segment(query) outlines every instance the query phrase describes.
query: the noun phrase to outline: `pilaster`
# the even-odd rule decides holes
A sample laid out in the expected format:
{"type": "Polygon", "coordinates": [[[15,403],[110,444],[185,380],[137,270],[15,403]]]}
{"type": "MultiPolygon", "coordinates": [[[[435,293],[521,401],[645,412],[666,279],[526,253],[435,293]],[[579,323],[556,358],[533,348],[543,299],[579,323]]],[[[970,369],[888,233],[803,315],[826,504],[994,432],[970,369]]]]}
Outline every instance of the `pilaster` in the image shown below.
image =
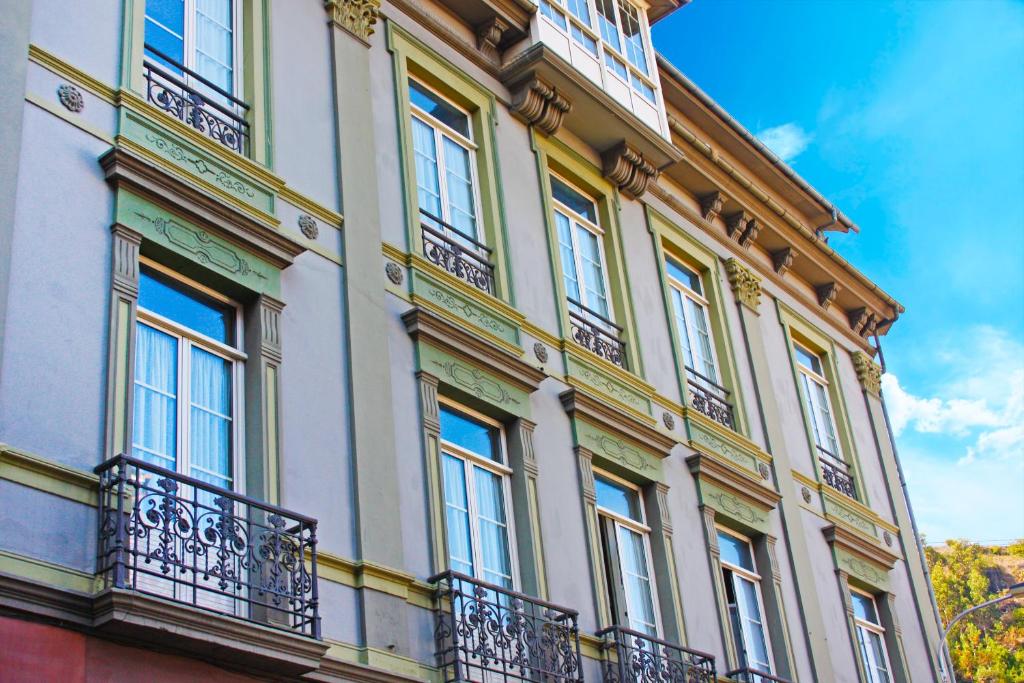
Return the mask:
{"type": "Polygon", "coordinates": [[[662,622],[665,639],[685,645],[687,642],[681,601],[674,558],[673,529],[668,503],[669,487],[661,482],[655,482],[652,486],[654,490],[647,497],[647,519],[651,529],[651,540],[655,577],[664,577],[657,584],[659,603],[662,607],[662,622]],[[668,613],[667,607],[671,607],[672,613],[668,613]]]}
{"type": "Polygon", "coordinates": [[[599,625],[610,624],[612,619],[611,608],[607,599],[608,591],[603,568],[603,558],[600,552],[601,544],[597,513],[597,499],[593,468],[593,453],[585,447],[577,446],[575,450],[577,461],[586,531],[589,541],[587,545],[591,568],[591,583],[594,587],[595,609],[599,625]]]}
{"type": "Polygon", "coordinates": [[[112,227],[111,296],[107,391],[106,459],[122,453],[130,454],[132,441],[131,432],[133,420],[132,388],[134,384],[135,325],[139,292],[139,255],[142,235],[116,222],[112,227]]]}
{"type": "Polygon", "coordinates": [[[765,534],[755,545],[755,550],[757,566],[762,575],[768,574],[761,583],[765,605],[771,605],[766,614],[777,674],[795,682],[798,678],[783,597],[782,579],[776,551],[777,540],[772,534],[765,534]]]}
{"type": "Polygon", "coordinates": [[[751,311],[757,314],[761,298],[761,280],[752,271],[733,258],[725,260],[725,267],[728,279],[737,301],[751,311]]]}
{"type": "Polygon", "coordinates": [[[246,459],[246,490],[252,495],[260,496],[272,504],[279,504],[281,496],[280,467],[281,438],[279,413],[280,397],[280,376],[282,355],[280,331],[280,316],[285,304],[265,294],[260,294],[253,303],[246,320],[247,326],[245,338],[249,358],[246,367],[246,440],[248,453],[246,459]]]}
{"type": "Polygon", "coordinates": [[[521,591],[547,600],[547,583],[541,533],[537,486],[538,468],[533,445],[534,423],[524,418],[518,418],[508,430],[508,441],[510,461],[513,471],[511,480],[516,528],[516,540],[520,562],[521,591]]]}
{"type": "MultiPolygon", "coordinates": [[[[339,189],[345,224],[342,233],[342,252],[345,257],[345,329],[348,354],[350,448],[352,458],[357,560],[395,567],[404,567],[401,517],[381,502],[401,501],[394,431],[389,420],[393,412],[390,356],[387,352],[388,325],[385,289],[381,282],[381,234],[378,202],[366,199],[380,197],[376,173],[366,172],[377,164],[369,44],[379,12],[378,0],[328,0],[325,4],[331,51],[339,189]]],[[[402,603],[374,591],[358,588],[364,646],[409,656],[409,631],[402,603]]]]}

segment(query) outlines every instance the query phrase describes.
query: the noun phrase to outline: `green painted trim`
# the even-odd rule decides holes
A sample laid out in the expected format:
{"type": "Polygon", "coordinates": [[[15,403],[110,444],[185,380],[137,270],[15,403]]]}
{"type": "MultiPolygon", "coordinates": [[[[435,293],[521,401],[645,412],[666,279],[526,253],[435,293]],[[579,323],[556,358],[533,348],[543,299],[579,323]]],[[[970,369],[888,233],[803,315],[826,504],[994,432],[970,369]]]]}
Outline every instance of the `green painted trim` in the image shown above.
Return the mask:
{"type": "Polygon", "coordinates": [[[278,297],[280,292],[280,271],[274,266],[222,239],[210,233],[203,228],[139,196],[124,190],[118,190],[117,195],[115,221],[140,233],[147,239],[252,291],[278,297]]]}
{"type": "Polygon", "coordinates": [[[576,380],[608,397],[611,401],[629,412],[635,413],[641,422],[650,422],[651,400],[647,394],[637,390],[617,377],[599,367],[597,363],[591,363],[587,362],[573,353],[565,352],[566,373],[569,377],[576,380]]]}
{"type": "Polygon", "coordinates": [[[852,434],[846,402],[839,375],[836,346],[830,338],[795,311],[780,301],[776,300],[777,313],[784,332],[793,379],[800,403],[811,460],[819,482],[823,480],[811,423],[805,407],[807,402],[799,375],[794,346],[794,333],[825,358],[824,371],[829,384],[829,396],[839,438],[842,446],[844,459],[853,470],[859,502],[866,506],[870,504],[863,477],[859,457],[852,434]]]}
{"type": "Polygon", "coordinates": [[[617,436],[582,418],[575,417],[571,420],[575,445],[586,449],[593,454],[593,464],[598,468],[640,483],[664,482],[664,475],[661,456],[644,444],[617,436]]]}
{"type": "Polygon", "coordinates": [[[99,479],[95,474],[65,465],[56,461],[4,444],[0,444],[0,478],[61,497],[85,505],[98,506],[99,479]]]}
{"type": "Polygon", "coordinates": [[[833,558],[837,569],[847,574],[852,582],[859,587],[874,593],[889,591],[891,582],[888,569],[882,566],[859,557],[843,549],[839,544],[833,543],[832,548],[833,558]]]}
{"type": "Polygon", "coordinates": [[[469,112],[474,140],[477,146],[475,157],[484,242],[491,246],[495,269],[496,298],[513,304],[504,203],[500,183],[500,165],[495,133],[497,104],[492,92],[389,19],[386,23],[387,46],[393,57],[398,122],[399,154],[402,171],[408,245],[412,252],[422,254],[418,207],[412,200],[416,186],[414,157],[412,149],[411,109],[406,84],[411,75],[435,88],[469,112]]]}
{"type": "Polygon", "coordinates": [[[752,504],[746,500],[723,489],[702,478],[697,481],[698,496],[700,503],[714,509],[716,513],[716,521],[749,535],[753,534],[767,534],[771,533],[770,510],[752,504]]]}
{"type": "Polygon", "coordinates": [[[411,274],[411,287],[413,302],[425,304],[429,308],[440,310],[449,317],[454,317],[470,326],[477,333],[496,340],[514,355],[522,354],[519,346],[520,330],[519,323],[498,310],[485,299],[466,294],[461,288],[452,287],[418,268],[414,268],[411,274]]]}
{"type": "Polygon", "coordinates": [[[92,594],[99,590],[99,579],[95,575],[72,568],[0,549],[0,573],[6,574],[84,594],[92,594]]]}
{"type": "MultiPolygon", "coordinates": [[[[530,394],[508,382],[503,380],[486,368],[459,358],[429,343],[419,342],[417,346],[417,369],[438,378],[442,384],[458,392],[456,397],[462,399],[476,409],[481,401],[502,414],[526,418],[530,418],[530,394]]],[[[442,394],[448,393],[442,390],[442,394]]]]}
{"type": "Polygon", "coordinates": [[[145,82],[143,76],[143,66],[145,7],[145,0],[124,0],[124,6],[122,32],[120,80],[119,87],[141,93],[145,93],[145,82]]]}

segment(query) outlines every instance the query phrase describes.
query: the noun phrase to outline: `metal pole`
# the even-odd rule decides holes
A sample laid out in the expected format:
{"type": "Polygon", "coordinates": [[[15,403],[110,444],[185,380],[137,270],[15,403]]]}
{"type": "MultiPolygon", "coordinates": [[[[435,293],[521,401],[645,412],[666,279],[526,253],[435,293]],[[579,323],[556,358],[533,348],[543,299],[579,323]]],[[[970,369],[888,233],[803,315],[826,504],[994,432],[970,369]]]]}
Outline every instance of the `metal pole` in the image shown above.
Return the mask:
{"type": "MultiPolygon", "coordinates": [[[[1006,594],[967,609],[956,615],[942,631],[940,644],[937,649],[937,653],[940,659],[945,645],[947,636],[951,630],[961,619],[974,612],[987,607],[1018,597],[1024,596],[1024,583],[1020,583],[1012,585],[1006,594]]],[[[950,661],[950,670],[949,672],[951,683],[956,683],[955,674],[952,667],[952,661],[950,661]]]]}

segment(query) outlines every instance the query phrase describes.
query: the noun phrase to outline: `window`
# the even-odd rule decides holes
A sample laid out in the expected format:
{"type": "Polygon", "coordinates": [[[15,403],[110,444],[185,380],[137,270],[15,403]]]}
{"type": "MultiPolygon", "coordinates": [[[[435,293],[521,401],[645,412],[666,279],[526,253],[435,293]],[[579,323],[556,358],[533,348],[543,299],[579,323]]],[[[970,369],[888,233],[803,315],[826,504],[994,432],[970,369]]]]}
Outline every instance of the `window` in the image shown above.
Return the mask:
{"type": "Polygon", "coordinates": [[[828,394],[828,382],[824,375],[821,357],[802,346],[795,344],[795,349],[800,379],[803,389],[805,406],[812,426],[815,443],[820,453],[846,468],[840,452],[833,416],[828,394]]]}
{"type": "Polygon", "coordinates": [[[760,585],[761,577],[756,571],[751,543],[746,538],[718,529],[718,540],[721,565],[731,628],[741,668],[750,668],[770,674],[774,673],[768,636],[764,626],[764,611],[760,585]]]}
{"type": "MultiPolygon", "coordinates": [[[[147,55],[177,76],[191,81],[195,76],[185,74],[182,67],[230,95],[235,95],[238,89],[237,44],[239,40],[238,21],[234,0],[146,0],[145,29],[145,42],[147,55]]],[[[197,86],[209,96],[216,92],[200,81],[189,85],[197,86]]]]}
{"type": "Polygon", "coordinates": [[[510,470],[506,464],[504,436],[500,426],[461,408],[442,403],[440,410],[444,497],[450,567],[455,571],[509,589],[514,589],[514,556],[510,542],[509,489],[510,470]]]}
{"type": "Polygon", "coordinates": [[[225,489],[238,490],[242,480],[237,470],[241,434],[238,404],[241,396],[242,365],[246,356],[239,351],[240,333],[238,307],[227,300],[195,284],[176,278],[154,264],[144,262],[141,269],[136,334],[133,439],[132,448],[134,457],[225,489]]]}
{"type": "Polygon", "coordinates": [[[646,525],[640,493],[636,487],[606,474],[594,474],[600,532],[611,611],[614,619],[643,634],[655,637],[659,636],[659,617],[654,599],[655,593],[654,581],[650,569],[652,565],[650,551],[649,529],[646,525]]]}
{"type": "Polygon", "coordinates": [[[673,311],[683,350],[685,367],[688,372],[697,375],[700,380],[714,384],[718,382],[718,374],[708,316],[708,302],[704,295],[701,279],[696,271],[668,257],[666,264],[669,281],[673,311]]]}
{"type": "Polygon", "coordinates": [[[611,315],[607,294],[608,290],[601,242],[603,234],[597,219],[597,207],[594,201],[579,192],[557,177],[551,176],[551,187],[555,205],[554,211],[559,243],[564,285],[572,308],[579,310],[585,309],[609,320],[611,315]]]}
{"type": "Polygon", "coordinates": [[[854,619],[858,644],[868,683],[887,683],[891,680],[888,656],[884,642],[885,629],[881,627],[874,598],[870,595],[851,589],[850,594],[854,612],[854,619]]]}

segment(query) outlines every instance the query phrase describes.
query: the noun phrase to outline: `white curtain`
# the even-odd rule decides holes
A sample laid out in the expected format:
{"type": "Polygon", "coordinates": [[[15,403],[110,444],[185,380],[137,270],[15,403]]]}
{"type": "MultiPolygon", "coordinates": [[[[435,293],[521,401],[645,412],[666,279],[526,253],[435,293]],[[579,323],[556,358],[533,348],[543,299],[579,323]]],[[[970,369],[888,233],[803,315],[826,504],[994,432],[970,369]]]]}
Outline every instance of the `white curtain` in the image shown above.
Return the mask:
{"type": "Polygon", "coordinates": [[[475,214],[475,203],[473,191],[470,152],[445,136],[443,142],[445,158],[446,182],[449,210],[449,221],[458,231],[475,239],[478,237],[475,214]]]}
{"type": "Polygon", "coordinates": [[[441,205],[438,172],[437,155],[433,128],[417,118],[413,117],[412,121],[413,143],[414,150],[419,208],[439,218],[442,214],[441,205]]]}
{"type": "Polygon", "coordinates": [[[694,368],[713,382],[717,382],[717,374],[715,366],[705,308],[691,299],[687,297],[686,302],[696,337],[694,348],[697,356],[695,360],[700,366],[694,368]]]}
{"type": "Polygon", "coordinates": [[[177,420],[178,342],[176,338],[140,322],[137,326],[135,373],[133,440],[133,455],[147,462],[170,469],[176,469],[177,420]]]}
{"type": "Polygon", "coordinates": [[[196,0],[195,71],[229,93],[233,94],[233,29],[232,0],[196,0]]]}
{"type": "Polygon", "coordinates": [[[512,577],[502,483],[502,479],[498,475],[478,467],[474,467],[474,475],[477,510],[477,519],[483,579],[488,582],[512,589],[512,577]]]}
{"type": "Polygon", "coordinates": [[[191,381],[190,440],[191,475],[201,480],[226,489],[232,489],[231,454],[232,397],[231,392],[231,364],[226,360],[193,345],[191,352],[191,381]]]}
{"type": "Polygon", "coordinates": [[[583,303],[604,317],[610,316],[605,292],[602,260],[597,235],[577,224],[577,234],[583,270],[584,283],[586,288],[586,299],[583,303]]]}
{"type": "Polygon", "coordinates": [[[734,586],[743,618],[744,648],[748,666],[765,671],[771,672],[771,666],[768,655],[766,642],[760,612],[756,584],[735,574],[734,575],[734,586]]]}
{"type": "Polygon", "coordinates": [[[474,572],[468,505],[468,496],[466,487],[465,466],[463,461],[445,453],[443,460],[443,481],[444,487],[449,558],[452,570],[472,576],[474,572]]]}
{"type": "Polygon", "coordinates": [[[631,628],[651,636],[657,636],[657,630],[650,579],[643,537],[638,533],[621,526],[618,529],[619,552],[631,628]]]}
{"type": "Polygon", "coordinates": [[[557,225],[564,284],[567,296],[582,303],[577,276],[573,244],[572,240],[570,219],[556,210],[555,215],[557,225]]]}

